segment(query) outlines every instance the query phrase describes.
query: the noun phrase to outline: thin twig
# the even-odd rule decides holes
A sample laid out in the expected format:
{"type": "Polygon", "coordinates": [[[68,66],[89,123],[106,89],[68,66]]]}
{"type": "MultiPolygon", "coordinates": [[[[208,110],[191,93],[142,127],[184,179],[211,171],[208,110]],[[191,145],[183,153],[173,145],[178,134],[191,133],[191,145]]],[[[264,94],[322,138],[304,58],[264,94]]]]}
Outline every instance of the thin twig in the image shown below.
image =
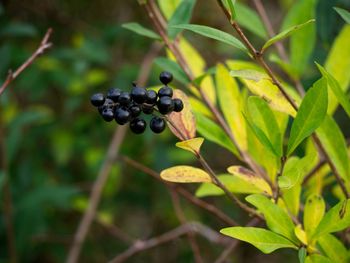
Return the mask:
{"type": "Polygon", "coordinates": [[[315,167],[313,167],[313,169],[305,176],[303,180],[302,185],[305,185],[319,170],[326,164],[328,163],[323,159],[324,160],[319,161],[315,167]]]}
{"type": "Polygon", "coordinates": [[[121,160],[133,167],[151,176],[157,180],[163,183],[167,186],[173,189],[186,199],[186,200],[195,205],[209,212],[215,216],[223,222],[231,226],[236,226],[239,224],[231,218],[213,205],[202,200],[196,197],[183,187],[177,184],[170,183],[161,179],[159,173],[140,163],[128,157],[124,156],[120,156],[121,160]]]}
{"type": "MultiPolygon", "coordinates": [[[[297,111],[298,110],[298,106],[282,85],[281,83],[275,75],[273,71],[265,61],[261,53],[262,52],[257,51],[251,43],[247,38],[240,27],[236,21],[231,21],[231,15],[226,9],[221,0],[217,0],[217,2],[220,7],[225,14],[227,18],[230,22],[232,26],[236,31],[245,45],[248,49],[251,54],[253,59],[261,65],[265,71],[270,77],[273,83],[279,90],[292,107],[297,111]]],[[[323,155],[330,167],[332,171],[346,198],[350,198],[350,195],[332,159],[326,151],[320,140],[316,134],[317,133],[313,133],[312,138],[314,142],[323,155]]]]}
{"type": "Polygon", "coordinates": [[[80,223],[76,233],[66,261],[68,263],[73,263],[77,262],[80,254],[81,249],[91,224],[95,217],[96,211],[101,198],[101,194],[108,178],[109,173],[113,163],[117,155],[125,134],[126,130],[126,126],[121,126],[116,129],[111,142],[104,162],[94,183],[89,200],[88,207],[83,216],[80,223]]]}
{"type": "Polygon", "coordinates": [[[224,245],[228,245],[232,243],[231,239],[226,237],[206,226],[197,222],[189,222],[176,228],[159,236],[146,240],[138,240],[130,247],[127,250],[113,258],[109,263],[120,263],[125,261],[134,255],[143,251],[159,246],[163,244],[174,240],[186,234],[190,231],[196,232],[197,233],[213,243],[224,245]]]}
{"type": "MultiPolygon", "coordinates": [[[[177,217],[181,224],[182,225],[186,224],[187,220],[183,211],[178,194],[173,190],[171,188],[170,193],[172,202],[174,207],[175,213],[177,217]]],[[[186,234],[192,250],[193,251],[194,259],[196,263],[203,263],[203,261],[198,244],[196,240],[195,232],[190,230],[190,231],[186,234]]]]}
{"type": "Polygon", "coordinates": [[[37,49],[15,72],[12,72],[10,69],[8,75],[5,81],[0,88],[0,96],[10,84],[13,80],[17,78],[21,73],[33,63],[36,58],[40,56],[48,49],[52,46],[52,44],[49,40],[53,30],[49,28],[46,33],[40,44],[40,45],[37,49]]]}

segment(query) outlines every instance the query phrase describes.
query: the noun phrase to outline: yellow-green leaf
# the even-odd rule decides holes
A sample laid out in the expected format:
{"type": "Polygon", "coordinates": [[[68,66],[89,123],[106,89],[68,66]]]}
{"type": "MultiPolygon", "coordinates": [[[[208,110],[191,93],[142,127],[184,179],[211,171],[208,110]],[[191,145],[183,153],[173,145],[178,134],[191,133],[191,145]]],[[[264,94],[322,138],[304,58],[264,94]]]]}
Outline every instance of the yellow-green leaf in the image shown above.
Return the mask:
{"type": "Polygon", "coordinates": [[[307,198],[307,199],[305,204],[303,222],[305,231],[306,231],[308,237],[311,238],[315,229],[316,229],[319,223],[323,217],[325,212],[325,203],[322,197],[318,195],[312,195],[307,198]]]}
{"type": "Polygon", "coordinates": [[[305,245],[307,245],[307,236],[305,231],[303,230],[301,225],[299,223],[294,229],[294,233],[296,237],[297,237],[299,241],[303,243],[305,245]]]}
{"type": "Polygon", "coordinates": [[[291,130],[290,137],[288,143],[288,149],[287,154],[290,155],[295,149],[304,139],[312,134],[321,124],[326,115],[328,102],[327,98],[327,82],[325,78],[321,78],[321,79],[314,83],[314,85],[309,89],[304,98],[301,104],[296,117],[293,123],[291,130]]]}
{"type": "Polygon", "coordinates": [[[326,234],[318,239],[317,244],[320,249],[325,255],[336,263],[350,262],[349,261],[350,257],[348,252],[346,248],[342,242],[333,235],[329,234],[326,234]]]}
{"type": "Polygon", "coordinates": [[[175,136],[176,136],[181,140],[187,140],[195,137],[196,133],[196,123],[194,115],[192,111],[191,106],[185,93],[180,90],[176,89],[175,88],[173,96],[174,98],[178,98],[182,100],[184,105],[184,109],[180,112],[173,112],[168,115],[168,117],[172,124],[168,125],[168,126],[175,136]],[[175,127],[172,126],[174,125],[175,127]]]}
{"type": "Polygon", "coordinates": [[[243,103],[243,99],[239,89],[238,85],[234,79],[230,75],[227,69],[222,64],[218,64],[216,74],[216,84],[219,104],[222,111],[226,120],[229,125],[234,136],[242,151],[247,151],[247,143],[245,121],[242,114],[243,103]]]}
{"type": "Polygon", "coordinates": [[[272,191],[270,186],[269,185],[265,180],[260,177],[256,175],[250,170],[241,166],[231,166],[227,168],[228,172],[244,180],[258,188],[262,190],[265,194],[270,195],[272,195],[272,191]]]}
{"type": "Polygon", "coordinates": [[[196,138],[195,138],[179,142],[176,143],[176,146],[180,148],[191,152],[195,154],[198,154],[200,151],[201,146],[204,141],[204,138],[198,137],[196,138]]]}
{"type": "MultiPolygon", "coordinates": [[[[348,90],[350,82],[350,36],[350,25],[345,25],[335,40],[330,51],[325,63],[325,68],[338,82],[340,86],[344,93],[348,90]]],[[[333,113],[337,107],[338,103],[337,99],[335,95],[332,90],[329,95],[329,101],[328,112],[333,113]]]]}
{"type": "Polygon", "coordinates": [[[268,254],[280,248],[289,248],[298,249],[292,242],[285,238],[271,231],[262,228],[250,227],[230,227],[226,228],[220,230],[221,233],[228,236],[247,242],[251,244],[263,252],[263,253],[268,254]]]}
{"type": "Polygon", "coordinates": [[[195,183],[208,182],[212,182],[210,175],[206,172],[201,169],[190,166],[180,165],[181,166],[176,166],[163,170],[160,174],[161,178],[166,181],[174,182],[179,183],[195,183]]]}
{"type": "Polygon", "coordinates": [[[266,223],[270,230],[285,237],[294,242],[299,243],[294,233],[294,225],[291,219],[287,213],[280,207],[265,196],[258,194],[254,194],[246,197],[246,201],[255,206],[265,217],[266,223]]]}
{"type": "Polygon", "coordinates": [[[312,254],[310,255],[306,258],[305,263],[335,263],[332,261],[328,258],[324,256],[317,254],[312,254]]]}

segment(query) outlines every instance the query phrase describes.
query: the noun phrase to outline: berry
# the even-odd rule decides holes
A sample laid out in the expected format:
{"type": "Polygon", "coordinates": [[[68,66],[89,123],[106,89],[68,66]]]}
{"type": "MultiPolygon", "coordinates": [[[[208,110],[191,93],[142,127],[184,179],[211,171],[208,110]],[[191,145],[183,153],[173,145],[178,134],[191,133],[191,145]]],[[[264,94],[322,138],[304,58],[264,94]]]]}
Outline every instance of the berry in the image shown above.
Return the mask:
{"type": "Polygon", "coordinates": [[[116,108],[115,115],[115,119],[118,124],[123,125],[127,123],[130,120],[131,114],[126,108],[122,107],[117,109],[116,108]]]}
{"type": "Polygon", "coordinates": [[[136,118],[130,122],[130,127],[131,131],[135,133],[136,134],[140,134],[144,132],[146,128],[147,125],[145,120],[138,118],[136,118]]]}
{"type": "Polygon", "coordinates": [[[157,97],[158,97],[157,93],[153,90],[147,90],[147,94],[146,103],[148,104],[150,104],[154,105],[157,101],[157,97]]]}
{"type": "Polygon", "coordinates": [[[162,118],[158,117],[154,117],[151,119],[150,126],[151,130],[155,133],[160,133],[164,130],[166,126],[165,122],[162,118]]]}
{"type": "Polygon", "coordinates": [[[121,90],[115,88],[111,88],[108,92],[107,94],[107,98],[108,98],[114,101],[115,102],[117,102],[119,97],[121,93],[121,90]]]}
{"type": "Polygon", "coordinates": [[[122,93],[121,91],[120,97],[119,95],[118,102],[122,105],[127,106],[131,101],[131,97],[129,93],[124,91],[122,93]]]}
{"type": "Polygon", "coordinates": [[[108,108],[113,108],[115,104],[114,101],[108,98],[106,98],[104,104],[101,106],[108,108]]]}
{"type": "Polygon", "coordinates": [[[162,71],[164,72],[161,72],[159,78],[161,82],[165,85],[166,85],[172,81],[173,77],[171,73],[166,71],[162,71]]]}
{"type": "Polygon", "coordinates": [[[108,122],[112,121],[114,117],[114,113],[113,113],[112,109],[105,108],[102,112],[102,114],[101,114],[104,120],[108,122]]]}
{"type": "Polygon", "coordinates": [[[154,109],[153,106],[154,105],[143,104],[142,107],[142,111],[146,114],[152,114],[154,109]]]}
{"type": "Polygon", "coordinates": [[[177,112],[181,112],[183,110],[184,106],[184,105],[181,99],[175,98],[174,100],[173,98],[174,106],[174,111],[177,112]]]}
{"type": "Polygon", "coordinates": [[[102,106],[104,104],[105,100],[105,98],[103,94],[101,93],[96,93],[91,96],[90,100],[93,106],[98,107],[98,106],[102,106]]]}
{"type": "Polygon", "coordinates": [[[159,97],[168,96],[168,97],[172,97],[173,95],[173,91],[170,87],[166,86],[162,87],[160,90],[159,88],[158,95],[159,97]]]}
{"type": "Polygon", "coordinates": [[[146,89],[139,87],[133,87],[131,93],[131,98],[137,103],[142,104],[147,98],[147,93],[146,89]]]}
{"type": "Polygon", "coordinates": [[[141,113],[141,108],[140,106],[136,104],[132,104],[129,108],[129,110],[131,114],[132,117],[136,117],[140,115],[141,113]]]}
{"type": "Polygon", "coordinates": [[[174,109],[174,102],[170,97],[166,96],[164,96],[159,99],[157,104],[159,112],[162,114],[167,114],[173,111],[174,109]]]}

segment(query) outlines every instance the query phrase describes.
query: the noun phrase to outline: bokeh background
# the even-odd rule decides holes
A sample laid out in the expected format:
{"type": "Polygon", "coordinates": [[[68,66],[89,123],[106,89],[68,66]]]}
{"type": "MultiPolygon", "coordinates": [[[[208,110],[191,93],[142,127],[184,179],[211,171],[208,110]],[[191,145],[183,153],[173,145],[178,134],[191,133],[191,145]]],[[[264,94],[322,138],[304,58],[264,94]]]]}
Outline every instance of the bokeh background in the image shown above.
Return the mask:
{"type": "MultiPolygon", "coordinates": [[[[97,92],[104,92],[113,87],[129,90],[132,82],[138,78],[141,64],[152,45],[152,41],[121,28],[122,23],[134,21],[151,28],[148,17],[136,1],[82,0],[9,0],[0,2],[0,83],[5,80],[8,69],[16,69],[36,49],[47,28],[52,27],[54,31],[52,36],[53,48],[40,58],[15,81],[0,98],[0,127],[4,150],[0,158],[5,159],[8,167],[8,184],[12,202],[12,218],[18,262],[64,262],[79,222],[87,206],[89,193],[106,154],[109,143],[117,124],[103,122],[89,102],[90,94],[97,92]]],[[[122,240],[118,230],[134,239],[147,238],[163,233],[179,225],[167,188],[149,176],[119,160],[114,163],[98,209],[97,219],[93,223],[82,251],[80,262],[104,262],[126,249],[129,245],[122,240]]],[[[158,136],[148,131],[141,136],[128,133],[120,149],[121,156],[127,156],[158,171],[176,164],[197,164],[193,156],[175,147],[176,138],[168,131],[158,136]]],[[[342,19],[330,9],[336,5],[350,8],[347,0],[319,0],[317,11],[318,42],[312,58],[322,63],[343,23],[342,19]]],[[[193,262],[193,256],[187,238],[183,238],[132,257],[130,262],[193,262]]],[[[241,244],[230,259],[235,262],[297,262],[296,253],[285,251],[265,256],[249,245],[241,244]]],[[[232,32],[229,25],[214,1],[197,0],[192,22],[208,25],[232,32]]],[[[210,67],[225,59],[239,56],[228,47],[213,41],[188,34],[190,40],[202,54],[210,67]]],[[[226,166],[238,162],[229,152],[210,143],[205,143],[203,152],[216,171],[222,172],[226,166]]],[[[0,262],[9,262],[4,211],[8,202],[5,192],[6,179],[4,173],[0,171],[0,192],[1,196],[0,221],[0,262]]],[[[226,226],[206,213],[181,200],[186,217],[192,221],[200,221],[216,230],[226,226]]],[[[272,1],[264,1],[276,29],[293,0],[272,1]]],[[[224,198],[208,198],[208,200],[242,223],[247,221],[247,216],[235,208],[224,198]]],[[[202,252],[208,262],[212,262],[223,249],[199,237],[198,241],[202,252]]],[[[157,77],[162,68],[152,63],[147,86],[158,85],[157,77]]],[[[338,112],[336,116],[343,130],[350,132],[350,127],[343,120],[343,112],[338,112]]],[[[310,72],[303,81],[306,86],[317,78],[316,72],[310,72]]],[[[248,33],[255,44],[260,45],[261,41],[248,33]]],[[[193,192],[196,186],[185,186],[193,192]]],[[[249,5],[250,1],[242,1],[249,5]]],[[[164,55],[164,49],[159,54],[164,55]]],[[[181,88],[179,83],[174,85],[181,88]]]]}

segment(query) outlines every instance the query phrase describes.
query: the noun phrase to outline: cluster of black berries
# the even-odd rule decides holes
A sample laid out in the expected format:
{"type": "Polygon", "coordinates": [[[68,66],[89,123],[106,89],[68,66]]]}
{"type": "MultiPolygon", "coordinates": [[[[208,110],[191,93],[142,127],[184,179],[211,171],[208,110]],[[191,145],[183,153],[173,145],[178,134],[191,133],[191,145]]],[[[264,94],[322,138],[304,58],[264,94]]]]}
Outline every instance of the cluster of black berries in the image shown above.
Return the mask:
{"type": "MultiPolygon", "coordinates": [[[[173,78],[172,74],[168,72],[162,72],[159,77],[160,80],[165,86],[159,89],[158,93],[153,90],[149,90],[139,87],[134,82],[131,92],[127,92],[114,88],[109,90],[105,97],[103,93],[98,93],[91,96],[91,102],[98,110],[104,120],[108,122],[112,121],[114,119],[118,124],[123,125],[130,122],[130,130],[139,135],[145,131],[147,125],[145,120],[140,117],[141,113],[148,114],[153,114],[155,110],[164,115],[168,114],[174,111],[179,113],[183,108],[183,101],[177,98],[172,98],[173,94],[173,90],[167,86],[172,80],[173,78]]],[[[165,129],[166,125],[163,117],[154,116],[150,122],[150,128],[155,133],[160,133],[165,129]]]]}

